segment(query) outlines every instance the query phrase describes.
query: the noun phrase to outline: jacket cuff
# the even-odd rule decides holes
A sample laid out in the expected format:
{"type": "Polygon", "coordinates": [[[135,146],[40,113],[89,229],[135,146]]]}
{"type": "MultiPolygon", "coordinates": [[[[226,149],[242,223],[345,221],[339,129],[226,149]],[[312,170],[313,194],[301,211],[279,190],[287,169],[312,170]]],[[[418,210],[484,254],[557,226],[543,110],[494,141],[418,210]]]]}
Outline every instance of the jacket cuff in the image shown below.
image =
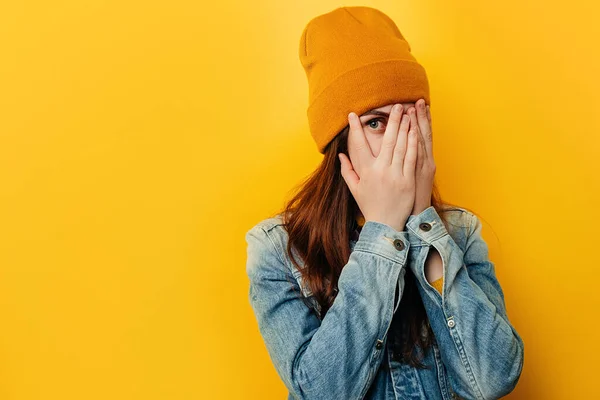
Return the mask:
{"type": "Polygon", "coordinates": [[[430,206],[416,215],[410,215],[407,220],[406,224],[408,235],[413,236],[413,235],[418,237],[425,242],[430,243],[444,236],[449,234],[441,218],[433,206],[430,206]]]}
{"type": "Polygon", "coordinates": [[[363,226],[360,232],[359,238],[352,251],[362,251],[377,254],[400,264],[405,264],[410,246],[408,232],[404,231],[399,231],[386,224],[374,221],[367,220],[363,226]]]}

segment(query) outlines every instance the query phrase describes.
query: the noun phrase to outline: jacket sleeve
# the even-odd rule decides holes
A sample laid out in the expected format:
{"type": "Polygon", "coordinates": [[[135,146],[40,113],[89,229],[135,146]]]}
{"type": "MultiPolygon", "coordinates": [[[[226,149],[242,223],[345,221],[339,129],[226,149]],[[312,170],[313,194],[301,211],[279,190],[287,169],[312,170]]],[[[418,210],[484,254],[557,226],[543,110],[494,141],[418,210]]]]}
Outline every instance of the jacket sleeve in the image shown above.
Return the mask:
{"type": "Polygon", "coordinates": [[[332,305],[322,320],[299,297],[300,289],[290,270],[291,261],[284,257],[282,241],[275,240],[276,236],[259,224],[246,233],[247,249],[247,264],[246,271],[250,281],[249,290],[249,300],[256,318],[260,332],[276,371],[293,397],[297,399],[362,399],[375,378],[375,374],[381,362],[394,309],[403,294],[405,265],[409,248],[408,231],[398,232],[389,225],[373,221],[366,221],[347,263],[343,268],[338,281],[338,293],[332,305]]]}
{"type": "Polygon", "coordinates": [[[502,289],[496,277],[494,264],[488,259],[488,247],[481,235],[482,226],[477,216],[464,210],[469,226],[463,251],[448,232],[434,207],[430,206],[419,214],[410,216],[407,222],[409,235],[415,235],[428,244],[422,248],[422,252],[415,263],[411,263],[410,267],[419,283],[418,287],[433,331],[439,345],[442,361],[448,372],[450,383],[458,396],[467,399],[497,399],[511,392],[520,378],[524,360],[524,343],[508,318],[502,289]],[[443,261],[443,289],[441,294],[426,281],[424,270],[425,260],[431,245],[438,251],[443,261]]]}

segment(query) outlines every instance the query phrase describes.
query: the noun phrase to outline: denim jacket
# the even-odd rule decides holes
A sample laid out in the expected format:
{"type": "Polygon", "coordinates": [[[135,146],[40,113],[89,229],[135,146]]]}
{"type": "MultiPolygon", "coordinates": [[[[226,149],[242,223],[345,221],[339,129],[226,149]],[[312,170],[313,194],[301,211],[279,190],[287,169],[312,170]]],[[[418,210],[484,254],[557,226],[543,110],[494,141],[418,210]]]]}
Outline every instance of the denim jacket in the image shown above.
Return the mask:
{"type": "Polygon", "coordinates": [[[467,210],[457,207],[447,210],[450,225],[447,230],[434,207],[430,206],[417,215],[408,217],[405,230],[400,232],[386,224],[367,220],[357,240],[350,240],[351,254],[340,275],[335,300],[322,320],[318,305],[308,287],[303,284],[300,273],[285,254],[287,236],[280,215],[260,221],[246,233],[247,251],[246,272],[250,282],[248,297],[257,321],[259,330],[276,371],[289,391],[288,399],[395,399],[497,399],[512,391],[520,378],[524,360],[524,345],[522,339],[508,319],[503,292],[495,274],[494,264],[488,259],[488,248],[481,235],[482,226],[477,216],[467,210]],[[406,267],[413,272],[434,336],[433,345],[422,361],[431,368],[419,369],[391,359],[387,336],[393,316],[399,305],[404,287],[406,267]],[[431,245],[440,253],[443,263],[443,289],[441,294],[426,280],[424,272],[425,261],[431,245]]]}

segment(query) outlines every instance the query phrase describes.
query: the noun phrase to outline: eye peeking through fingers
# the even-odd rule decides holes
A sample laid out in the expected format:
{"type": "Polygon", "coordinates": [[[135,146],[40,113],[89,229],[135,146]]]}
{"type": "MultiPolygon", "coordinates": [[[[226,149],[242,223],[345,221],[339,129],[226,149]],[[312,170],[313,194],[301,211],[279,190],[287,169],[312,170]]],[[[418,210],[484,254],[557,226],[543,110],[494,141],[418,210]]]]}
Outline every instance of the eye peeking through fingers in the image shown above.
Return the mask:
{"type": "Polygon", "coordinates": [[[381,118],[374,118],[367,121],[363,124],[364,127],[368,127],[370,129],[374,131],[379,131],[383,133],[385,130],[385,125],[382,123],[385,122],[385,118],[379,117],[381,118]]]}

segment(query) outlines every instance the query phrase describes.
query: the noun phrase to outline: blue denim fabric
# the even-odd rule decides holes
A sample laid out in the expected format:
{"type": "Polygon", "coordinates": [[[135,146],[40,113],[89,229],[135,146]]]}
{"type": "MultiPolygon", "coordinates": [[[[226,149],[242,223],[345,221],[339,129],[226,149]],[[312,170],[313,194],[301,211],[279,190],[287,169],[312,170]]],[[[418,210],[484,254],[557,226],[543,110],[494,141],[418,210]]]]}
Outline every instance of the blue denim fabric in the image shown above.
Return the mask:
{"type": "Polygon", "coordinates": [[[512,391],[520,377],[524,360],[524,343],[508,319],[503,292],[495,275],[494,265],[488,258],[488,248],[481,235],[482,226],[477,216],[462,208],[448,209],[449,225],[447,230],[433,206],[409,217],[404,231],[399,232],[386,224],[366,220],[357,241],[350,240],[351,254],[339,277],[337,297],[324,318],[320,319],[320,309],[308,287],[303,284],[300,273],[286,255],[287,236],[280,215],[260,221],[246,233],[247,249],[246,273],[250,281],[248,297],[257,321],[259,330],[276,371],[289,391],[288,399],[445,399],[496,399],[512,391]],[[406,267],[413,271],[435,338],[432,349],[427,352],[423,361],[430,369],[418,369],[391,359],[387,336],[392,318],[400,302],[404,287],[406,267]],[[442,295],[425,279],[424,264],[431,245],[440,253],[445,268],[442,295]],[[405,246],[396,246],[394,240],[401,240],[405,246]]]}

